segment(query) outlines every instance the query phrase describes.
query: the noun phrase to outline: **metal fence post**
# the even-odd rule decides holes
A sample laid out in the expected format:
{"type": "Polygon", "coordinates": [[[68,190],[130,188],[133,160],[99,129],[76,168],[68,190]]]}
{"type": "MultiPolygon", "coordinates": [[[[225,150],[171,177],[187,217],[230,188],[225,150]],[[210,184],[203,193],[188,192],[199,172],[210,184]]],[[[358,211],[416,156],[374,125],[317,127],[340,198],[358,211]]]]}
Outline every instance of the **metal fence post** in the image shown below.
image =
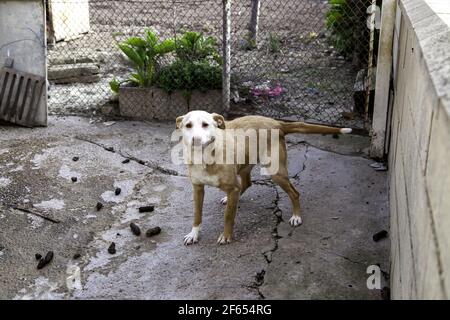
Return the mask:
{"type": "Polygon", "coordinates": [[[367,130],[370,130],[369,123],[369,114],[370,94],[372,89],[373,63],[373,55],[375,34],[375,30],[376,4],[376,0],[372,0],[371,9],[371,14],[369,18],[370,26],[370,39],[369,48],[368,67],[367,71],[366,90],[366,97],[364,115],[364,125],[367,130]]]}
{"type": "Polygon", "coordinates": [[[250,29],[250,36],[256,48],[258,41],[259,22],[260,4],[260,0],[252,0],[251,14],[250,29]]]}
{"type": "Polygon", "coordinates": [[[222,99],[223,109],[228,113],[230,106],[230,88],[231,82],[230,78],[231,68],[230,66],[231,62],[231,0],[223,0],[223,38],[222,42],[223,46],[223,72],[222,87],[223,85],[222,94],[222,99]]]}

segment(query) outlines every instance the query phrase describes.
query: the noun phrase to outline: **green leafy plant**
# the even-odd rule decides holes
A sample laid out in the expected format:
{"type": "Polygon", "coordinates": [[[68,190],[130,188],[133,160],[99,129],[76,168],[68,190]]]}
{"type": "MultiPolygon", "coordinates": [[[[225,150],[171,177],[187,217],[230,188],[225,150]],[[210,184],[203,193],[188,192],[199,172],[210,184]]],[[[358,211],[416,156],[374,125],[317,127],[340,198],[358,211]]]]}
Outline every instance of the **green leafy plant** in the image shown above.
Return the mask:
{"type": "Polygon", "coordinates": [[[133,65],[134,72],[125,81],[120,81],[115,78],[109,83],[112,91],[117,92],[123,83],[129,83],[139,87],[145,87],[153,85],[156,77],[156,70],[158,66],[158,61],[162,56],[175,50],[175,41],[172,39],[168,39],[161,41],[155,33],[147,29],[143,38],[137,37],[132,37],[123,42],[118,43],[118,47],[127,57],[133,65]]]}
{"type": "Polygon", "coordinates": [[[175,50],[177,58],[182,61],[194,62],[198,62],[208,60],[212,60],[221,65],[222,61],[217,49],[217,42],[215,38],[211,37],[205,37],[202,33],[188,31],[184,33],[181,37],[175,37],[175,50]]]}
{"type": "Polygon", "coordinates": [[[345,57],[350,57],[352,56],[361,60],[368,50],[369,40],[368,42],[369,32],[366,23],[367,16],[365,12],[372,2],[371,0],[329,0],[330,8],[326,17],[326,25],[329,32],[329,40],[339,53],[345,57]]]}
{"type": "Polygon", "coordinates": [[[175,38],[175,56],[176,60],[171,64],[161,69],[157,80],[157,85],[169,93],[175,90],[181,90],[189,102],[192,91],[197,90],[204,91],[222,88],[222,60],[217,49],[217,43],[215,38],[203,36],[200,32],[185,32],[182,36],[175,38]]]}
{"type": "Polygon", "coordinates": [[[272,33],[269,33],[268,43],[268,47],[269,51],[273,54],[279,53],[281,50],[281,44],[282,46],[281,40],[277,35],[271,32],[272,33]]]}
{"type": "Polygon", "coordinates": [[[162,68],[157,81],[157,85],[169,93],[173,92],[175,90],[181,90],[187,92],[195,90],[205,91],[213,89],[220,89],[222,85],[222,68],[218,65],[210,65],[207,61],[195,62],[186,62],[181,60],[177,60],[172,64],[162,68]]]}
{"type": "Polygon", "coordinates": [[[244,50],[249,51],[253,50],[257,48],[257,43],[256,41],[250,32],[249,32],[245,34],[243,38],[240,42],[240,49],[244,50]]]}
{"type": "Polygon", "coordinates": [[[132,37],[117,45],[128,58],[133,65],[134,72],[124,81],[120,81],[115,78],[110,82],[111,91],[118,92],[121,86],[125,83],[140,87],[145,87],[155,85],[170,93],[176,90],[181,90],[189,101],[193,90],[205,91],[215,89],[220,89],[222,85],[222,60],[217,49],[217,40],[212,37],[206,37],[202,34],[197,32],[184,32],[181,36],[162,41],[152,32],[147,29],[145,38],[132,37]],[[175,59],[171,64],[163,66],[159,63],[161,57],[174,51],[175,59]]]}

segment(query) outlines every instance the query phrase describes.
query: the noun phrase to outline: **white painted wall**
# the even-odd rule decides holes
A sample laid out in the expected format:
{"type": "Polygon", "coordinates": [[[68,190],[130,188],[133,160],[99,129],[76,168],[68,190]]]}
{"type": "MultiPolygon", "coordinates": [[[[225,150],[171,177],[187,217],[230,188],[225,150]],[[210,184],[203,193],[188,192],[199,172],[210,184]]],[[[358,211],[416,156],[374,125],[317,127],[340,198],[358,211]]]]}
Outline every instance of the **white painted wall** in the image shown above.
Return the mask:
{"type": "MultiPolygon", "coordinates": [[[[394,83],[395,95],[392,118],[392,134],[389,155],[390,181],[391,242],[391,290],[393,299],[450,299],[450,26],[422,0],[398,0],[394,50],[394,83]]],[[[444,1],[450,10],[450,2],[444,1]]]]}

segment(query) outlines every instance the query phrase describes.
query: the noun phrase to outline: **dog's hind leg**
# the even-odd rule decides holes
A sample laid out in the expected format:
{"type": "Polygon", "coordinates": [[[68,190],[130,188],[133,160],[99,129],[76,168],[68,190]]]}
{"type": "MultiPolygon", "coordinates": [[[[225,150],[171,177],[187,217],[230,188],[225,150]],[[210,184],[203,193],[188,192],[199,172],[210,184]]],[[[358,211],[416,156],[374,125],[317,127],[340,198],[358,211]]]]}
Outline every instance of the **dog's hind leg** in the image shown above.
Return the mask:
{"type": "Polygon", "coordinates": [[[242,195],[252,184],[251,179],[251,172],[254,166],[253,165],[249,165],[242,169],[239,173],[239,175],[241,179],[241,190],[240,194],[242,195]]]}
{"type": "Polygon", "coordinates": [[[288,195],[292,203],[293,210],[293,214],[289,221],[292,226],[297,226],[301,224],[302,220],[300,214],[301,209],[300,208],[300,203],[299,199],[300,197],[299,193],[292,184],[289,180],[289,176],[282,174],[277,174],[272,176],[272,180],[282,188],[288,195]]]}
{"type": "Polygon", "coordinates": [[[299,199],[300,197],[299,193],[292,184],[289,179],[287,167],[287,154],[286,145],[284,139],[280,139],[279,150],[279,165],[278,170],[276,174],[271,176],[274,183],[278,184],[288,195],[292,203],[293,210],[293,214],[289,221],[292,226],[297,226],[301,224],[302,220],[300,216],[300,203],[299,199]]]}

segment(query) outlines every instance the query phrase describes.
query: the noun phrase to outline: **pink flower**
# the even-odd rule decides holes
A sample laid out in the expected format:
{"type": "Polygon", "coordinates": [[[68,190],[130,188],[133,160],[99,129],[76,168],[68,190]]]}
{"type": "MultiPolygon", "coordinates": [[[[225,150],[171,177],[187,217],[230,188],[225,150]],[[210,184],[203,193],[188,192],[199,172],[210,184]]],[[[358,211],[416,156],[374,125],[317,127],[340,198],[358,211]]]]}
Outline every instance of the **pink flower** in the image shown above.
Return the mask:
{"type": "Polygon", "coordinates": [[[280,84],[277,84],[273,89],[269,90],[268,95],[270,96],[268,97],[273,97],[280,96],[283,90],[283,89],[280,84]]]}
{"type": "Polygon", "coordinates": [[[271,88],[267,86],[259,86],[255,87],[252,91],[252,95],[256,97],[262,96],[271,97],[275,97],[280,96],[283,91],[283,89],[280,84],[278,84],[273,88],[271,88]]]}

